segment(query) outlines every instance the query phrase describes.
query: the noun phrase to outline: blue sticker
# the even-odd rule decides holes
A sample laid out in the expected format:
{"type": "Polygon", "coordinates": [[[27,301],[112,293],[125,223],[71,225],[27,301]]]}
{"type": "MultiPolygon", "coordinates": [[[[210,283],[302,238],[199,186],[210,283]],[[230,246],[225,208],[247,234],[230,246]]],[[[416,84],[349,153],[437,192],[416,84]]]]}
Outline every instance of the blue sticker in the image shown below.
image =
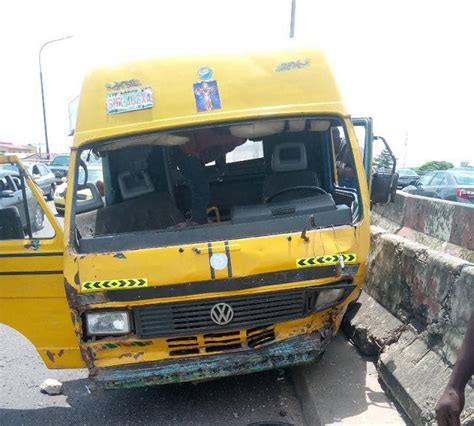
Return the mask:
{"type": "Polygon", "coordinates": [[[213,73],[212,69],[210,67],[206,66],[202,67],[200,67],[197,72],[197,77],[198,81],[208,81],[212,79],[213,73]]]}
{"type": "Polygon", "coordinates": [[[193,90],[196,103],[196,107],[198,112],[210,111],[216,109],[221,109],[221,103],[218,90],[217,81],[204,81],[193,84],[193,90]]]}

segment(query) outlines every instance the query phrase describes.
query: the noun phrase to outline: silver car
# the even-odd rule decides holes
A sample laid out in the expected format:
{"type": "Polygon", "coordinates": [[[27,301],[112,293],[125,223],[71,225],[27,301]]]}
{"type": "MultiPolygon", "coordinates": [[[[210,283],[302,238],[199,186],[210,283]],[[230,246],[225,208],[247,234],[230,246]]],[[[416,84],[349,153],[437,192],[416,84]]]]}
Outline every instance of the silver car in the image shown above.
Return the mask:
{"type": "MultiPolygon", "coordinates": [[[[20,217],[23,228],[26,230],[27,226],[27,220],[23,198],[21,179],[19,175],[5,170],[0,170],[0,210],[11,208],[17,209],[20,217]]],[[[27,186],[25,189],[31,226],[33,232],[41,230],[44,225],[44,213],[30,189],[27,186]]]]}
{"type": "Polygon", "coordinates": [[[465,203],[474,203],[474,170],[470,168],[458,168],[441,171],[436,171],[430,172],[422,176],[414,185],[405,187],[402,191],[418,195],[465,203]]]}
{"type": "MultiPolygon", "coordinates": [[[[35,182],[40,188],[45,196],[49,200],[53,200],[55,189],[56,189],[55,176],[48,166],[42,163],[36,162],[26,162],[26,160],[23,164],[30,174],[35,182]]],[[[2,164],[0,167],[0,171],[8,171],[12,173],[18,174],[19,171],[16,165],[10,164],[2,164]]]]}

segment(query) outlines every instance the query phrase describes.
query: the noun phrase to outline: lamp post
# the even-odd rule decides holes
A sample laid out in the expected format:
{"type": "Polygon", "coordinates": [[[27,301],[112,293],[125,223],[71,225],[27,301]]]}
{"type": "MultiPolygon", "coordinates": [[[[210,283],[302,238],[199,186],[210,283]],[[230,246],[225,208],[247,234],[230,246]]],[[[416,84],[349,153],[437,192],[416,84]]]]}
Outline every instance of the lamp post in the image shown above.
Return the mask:
{"type": "Polygon", "coordinates": [[[68,39],[72,37],[71,35],[65,37],[48,41],[44,43],[41,47],[39,51],[39,65],[40,83],[41,89],[42,109],[43,113],[44,131],[45,137],[46,151],[47,159],[50,159],[49,143],[48,141],[47,124],[45,104],[44,90],[42,70],[41,59],[41,54],[44,48],[49,44],[60,41],[68,39]]]}
{"type": "Polygon", "coordinates": [[[291,8],[290,27],[290,38],[294,38],[295,19],[296,1],[297,0],[292,0],[291,3],[291,8]]]}

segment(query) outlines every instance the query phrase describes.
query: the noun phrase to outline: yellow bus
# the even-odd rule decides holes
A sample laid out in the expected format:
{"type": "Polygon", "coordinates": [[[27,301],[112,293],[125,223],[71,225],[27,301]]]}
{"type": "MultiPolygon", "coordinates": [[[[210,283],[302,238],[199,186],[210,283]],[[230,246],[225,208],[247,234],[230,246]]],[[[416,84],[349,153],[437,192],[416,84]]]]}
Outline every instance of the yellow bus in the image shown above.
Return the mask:
{"type": "MultiPolygon", "coordinates": [[[[76,128],[70,159],[63,232],[31,179],[14,157],[0,157],[0,163],[18,164],[20,181],[44,209],[50,233],[46,236],[18,223],[18,211],[25,207],[5,205],[0,212],[0,321],[19,331],[33,343],[48,368],[89,368],[91,379],[104,388],[122,388],[208,379],[316,362],[338,330],[348,304],[358,298],[366,270],[371,203],[391,201],[396,187],[395,171],[371,174],[372,119],[352,119],[346,110],[325,57],[318,49],[292,49],[234,55],[159,58],[97,69],[87,74],[80,95],[76,128]],[[102,164],[102,176],[93,183],[88,178],[88,161],[102,164]]],[[[10,190],[0,187],[0,201],[10,200],[10,190]]]]}

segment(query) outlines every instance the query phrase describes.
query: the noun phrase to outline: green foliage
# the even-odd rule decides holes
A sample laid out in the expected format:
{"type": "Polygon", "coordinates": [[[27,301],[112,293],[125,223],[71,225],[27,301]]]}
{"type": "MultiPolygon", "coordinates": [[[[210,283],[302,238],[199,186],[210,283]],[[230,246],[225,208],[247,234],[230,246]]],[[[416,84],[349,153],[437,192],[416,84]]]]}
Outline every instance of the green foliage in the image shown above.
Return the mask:
{"type": "Polygon", "coordinates": [[[373,166],[376,170],[387,169],[391,169],[393,165],[393,161],[392,157],[389,152],[385,147],[380,154],[378,156],[374,158],[373,162],[373,166]]]}
{"type": "Polygon", "coordinates": [[[417,169],[417,170],[419,174],[424,174],[432,171],[441,170],[446,170],[454,167],[455,166],[451,163],[446,161],[431,161],[427,162],[417,169]]]}

